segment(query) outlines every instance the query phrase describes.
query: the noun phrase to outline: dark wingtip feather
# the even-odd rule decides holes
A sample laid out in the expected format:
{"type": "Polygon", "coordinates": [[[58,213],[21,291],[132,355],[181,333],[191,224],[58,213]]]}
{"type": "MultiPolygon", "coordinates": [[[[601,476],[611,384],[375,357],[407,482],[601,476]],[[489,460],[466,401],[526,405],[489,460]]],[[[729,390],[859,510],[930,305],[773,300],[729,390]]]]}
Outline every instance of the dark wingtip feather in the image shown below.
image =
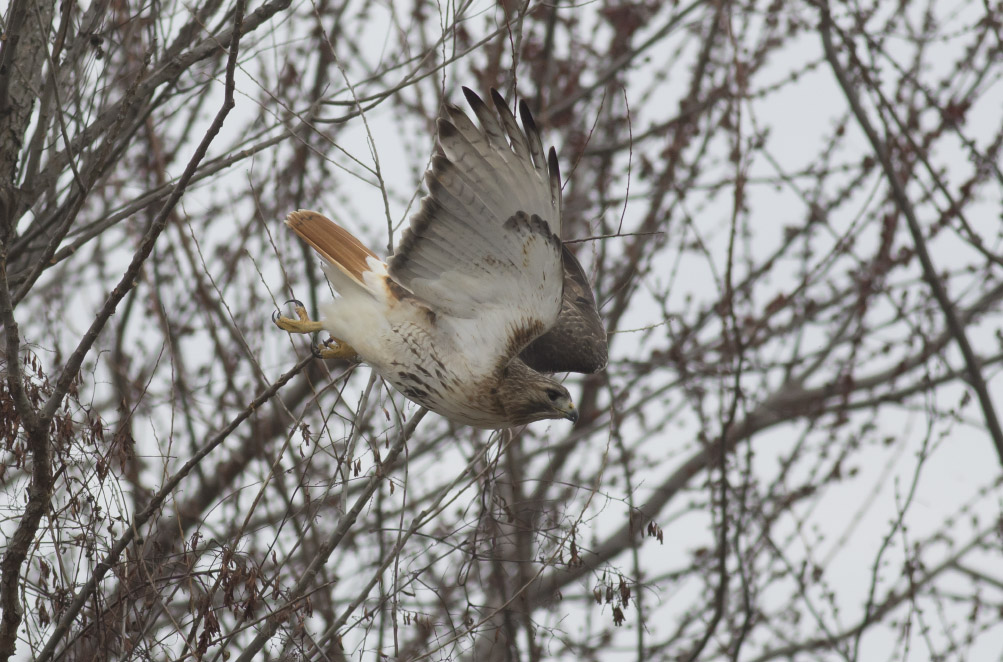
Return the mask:
{"type": "Polygon", "coordinates": [[[525,131],[519,127],[516,117],[502,95],[496,89],[491,88],[491,97],[498,117],[501,121],[501,125],[508,137],[510,145],[520,159],[529,159],[531,165],[536,166],[539,160],[534,154],[535,149],[525,131]]]}
{"type": "Polygon", "coordinates": [[[430,175],[438,176],[450,172],[454,171],[455,167],[453,163],[445,155],[433,155],[430,167],[426,172],[426,178],[430,175]]]}
{"type": "Polygon", "coordinates": [[[552,181],[556,180],[557,187],[560,187],[561,183],[561,178],[559,164],[556,151],[556,149],[551,145],[548,156],[548,163],[550,176],[552,181]]]}
{"type": "MultiPolygon", "coordinates": [[[[515,121],[515,117],[505,100],[495,88],[491,88],[490,92],[492,101],[498,114],[502,117],[503,123],[510,126],[518,132],[518,126],[515,121]]],[[[520,136],[509,136],[514,140],[520,139],[520,136]]]]}
{"type": "Polygon", "coordinates": [[[445,118],[440,117],[436,121],[437,132],[441,139],[443,137],[450,138],[459,135],[459,131],[451,121],[445,118]]]}
{"type": "Polygon", "coordinates": [[[543,168],[544,155],[542,141],[539,131],[528,105],[523,99],[519,104],[519,112],[525,132],[536,167],[543,168]]]}
{"type": "Polygon", "coordinates": [[[479,108],[484,108],[486,105],[482,99],[473,91],[469,88],[463,86],[461,89],[468,103],[475,111],[479,108]]]}
{"type": "Polygon", "coordinates": [[[506,112],[512,114],[503,96],[494,88],[490,88],[490,94],[492,101],[498,110],[506,112]]]}
{"type": "Polygon", "coordinates": [[[460,131],[456,127],[457,123],[462,123],[465,119],[469,124],[469,118],[463,110],[457,106],[452,104],[447,104],[445,107],[447,117],[440,117],[437,122],[442,121],[451,122],[454,133],[458,133],[460,131]]]}
{"type": "Polygon", "coordinates": [[[528,105],[523,98],[519,103],[518,107],[521,120],[527,133],[534,133],[538,134],[538,128],[533,117],[528,105]]]}
{"type": "Polygon", "coordinates": [[[548,166],[552,201],[556,203],[558,216],[558,220],[563,217],[563,192],[559,164],[557,156],[556,149],[552,146],[549,151],[548,158],[548,166]]]}

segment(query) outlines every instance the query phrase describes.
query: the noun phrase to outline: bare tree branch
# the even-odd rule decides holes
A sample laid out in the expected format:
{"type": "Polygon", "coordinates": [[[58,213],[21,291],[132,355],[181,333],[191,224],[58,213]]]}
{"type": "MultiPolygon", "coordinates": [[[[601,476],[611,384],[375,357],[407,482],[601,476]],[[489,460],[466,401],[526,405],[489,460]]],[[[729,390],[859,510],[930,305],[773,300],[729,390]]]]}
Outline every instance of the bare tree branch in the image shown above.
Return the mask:
{"type": "Polygon", "coordinates": [[[879,137],[870,123],[853,86],[839,61],[832,42],[832,20],[826,0],[822,0],[821,34],[827,59],[837,78],[857,121],[868,138],[881,164],[899,208],[905,217],[927,282],[945,318],[947,325],[963,356],[967,367],[967,380],[977,395],[987,426],[1001,463],[1003,465],[1003,432],[984,378],[963,326],[959,320],[954,307],[932,262],[923,232],[910,201],[891,161],[887,147],[879,137]]]}

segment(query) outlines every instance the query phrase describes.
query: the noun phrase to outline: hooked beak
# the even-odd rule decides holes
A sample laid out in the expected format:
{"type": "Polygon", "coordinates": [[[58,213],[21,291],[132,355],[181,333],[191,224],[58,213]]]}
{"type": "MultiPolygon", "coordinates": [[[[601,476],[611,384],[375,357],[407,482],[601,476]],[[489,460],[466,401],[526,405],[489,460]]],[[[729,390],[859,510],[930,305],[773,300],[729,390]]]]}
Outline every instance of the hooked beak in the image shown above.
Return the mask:
{"type": "Polygon", "coordinates": [[[566,408],[564,408],[561,410],[565,418],[573,423],[577,423],[579,418],[579,414],[573,403],[569,402],[566,408]]]}

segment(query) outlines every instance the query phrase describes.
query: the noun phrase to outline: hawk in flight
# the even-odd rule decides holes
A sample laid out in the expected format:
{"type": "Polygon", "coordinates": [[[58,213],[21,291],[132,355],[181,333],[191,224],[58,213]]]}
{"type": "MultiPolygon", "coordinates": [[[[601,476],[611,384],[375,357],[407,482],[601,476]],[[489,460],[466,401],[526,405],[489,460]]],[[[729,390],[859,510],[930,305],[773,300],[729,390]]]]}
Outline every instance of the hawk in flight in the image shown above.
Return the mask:
{"type": "Polygon", "coordinates": [[[492,108],[467,88],[462,89],[481,126],[477,127],[460,109],[448,105],[437,123],[438,145],[425,179],[428,190],[393,256],[383,262],[350,233],[315,211],[291,212],[285,223],[320,254],[325,272],[339,297],[323,307],[320,321],[311,320],[300,303],[295,306],[298,319],[277,316],[275,323],[286,331],[299,333],[330,332],[321,356],[364,360],[407,398],[456,422],[486,429],[501,429],[543,419],[566,418],[576,422],[578,413],[566,388],[546,373],[575,371],[589,374],[606,367],[607,340],[590,285],[579,262],[561,241],[562,221],[561,183],[555,148],[545,155],[537,128],[525,102],[518,105],[523,129],[498,92],[491,90],[492,108]]]}

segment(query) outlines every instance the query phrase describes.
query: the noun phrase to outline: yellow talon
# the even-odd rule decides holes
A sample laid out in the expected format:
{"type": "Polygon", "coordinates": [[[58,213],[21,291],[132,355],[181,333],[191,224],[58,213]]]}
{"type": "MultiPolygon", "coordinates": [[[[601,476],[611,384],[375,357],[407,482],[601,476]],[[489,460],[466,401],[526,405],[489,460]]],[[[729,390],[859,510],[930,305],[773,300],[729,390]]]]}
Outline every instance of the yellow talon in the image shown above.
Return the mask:
{"type": "Polygon", "coordinates": [[[354,348],[330,336],[329,339],[314,348],[314,353],[321,358],[326,359],[338,359],[350,361],[354,361],[358,360],[358,356],[354,348]]]}
{"type": "Polygon", "coordinates": [[[295,313],[299,319],[294,319],[278,314],[273,316],[273,322],[281,329],[290,333],[307,334],[318,332],[322,330],[322,323],[311,320],[305,308],[301,302],[292,299],[289,303],[293,303],[295,313]]]}
{"type": "MultiPolygon", "coordinates": [[[[303,304],[295,299],[288,302],[294,304],[294,310],[297,320],[280,314],[273,315],[273,322],[281,329],[290,333],[305,334],[312,334],[323,330],[322,324],[317,321],[311,320],[303,304]]],[[[329,359],[358,360],[357,352],[350,345],[330,336],[328,340],[313,348],[314,354],[320,358],[329,359]]]]}

